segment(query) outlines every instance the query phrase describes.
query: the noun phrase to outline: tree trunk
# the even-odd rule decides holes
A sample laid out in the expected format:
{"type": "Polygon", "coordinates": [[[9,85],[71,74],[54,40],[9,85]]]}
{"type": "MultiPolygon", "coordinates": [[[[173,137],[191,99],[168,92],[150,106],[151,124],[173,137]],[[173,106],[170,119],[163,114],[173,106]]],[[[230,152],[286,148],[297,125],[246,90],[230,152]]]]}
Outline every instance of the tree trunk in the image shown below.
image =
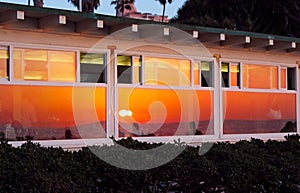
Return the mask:
{"type": "Polygon", "coordinates": [[[162,19],[162,23],[164,23],[165,10],[166,6],[164,3],[163,8],[163,12],[162,19]]]}
{"type": "Polygon", "coordinates": [[[44,3],[43,1],[45,0],[33,0],[35,8],[36,7],[43,7],[44,3]]]}

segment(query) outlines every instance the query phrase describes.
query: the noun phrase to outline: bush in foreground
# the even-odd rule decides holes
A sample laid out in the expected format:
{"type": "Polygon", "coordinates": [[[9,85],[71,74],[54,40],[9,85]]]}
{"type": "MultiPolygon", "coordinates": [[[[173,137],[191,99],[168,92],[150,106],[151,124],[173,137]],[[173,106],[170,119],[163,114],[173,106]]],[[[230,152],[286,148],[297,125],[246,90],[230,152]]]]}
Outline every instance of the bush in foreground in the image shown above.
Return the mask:
{"type": "MultiPolygon", "coordinates": [[[[84,148],[76,152],[65,151],[61,148],[43,147],[30,141],[17,148],[15,148],[3,141],[0,146],[0,192],[43,192],[47,193],[96,192],[118,193],[125,192],[214,192],[265,192],[300,193],[300,135],[288,136],[285,141],[270,141],[264,142],[260,140],[242,141],[234,144],[228,143],[217,143],[204,155],[199,155],[199,147],[186,146],[182,144],[168,144],[168,150],[172,151],[184,147],[184,151],[169,163],[153,169],[138,171],[117,168],[106,163],[93,154],[89,149],[115,152],[116,146],[108,146],[84,148]]],[[[163,144],[152,144],[139,142],[129,138],[115,142],[124,147],[137,150],[143,150],[155,148],[163,144]]],[[[121,159],[123,154],[118,154],[114,159],[121,159]]]]}

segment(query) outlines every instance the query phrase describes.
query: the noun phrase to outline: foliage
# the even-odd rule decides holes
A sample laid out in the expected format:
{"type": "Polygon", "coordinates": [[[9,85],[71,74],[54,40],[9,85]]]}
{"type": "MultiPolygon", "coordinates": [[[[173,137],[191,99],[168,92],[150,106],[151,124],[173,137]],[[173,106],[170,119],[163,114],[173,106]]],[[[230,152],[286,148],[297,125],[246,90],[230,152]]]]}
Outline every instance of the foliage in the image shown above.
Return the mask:
{"type": "Polygon", "coordinates": [[[115,5],[115,9],[118,10],[120,10],[122,14],[122,16],[124,16],[124,12],[127,8],[127,10],[131,10],[131,6],[128,4],[135,3],[135,0],[112,0],[111,3],[111,5],[115,5]]]}
{"type": "MultiPolygon", "coordinates": [[[[181,146],[185,146],[185,150],[180,155],[170,162],[157,168],[141,171],[127,170],[114,167],[101,160],[86,147],[81,150],[72,152],[63,150],[62,148],[44,147],[29,141],[16,149],[3,140],[0,145],[0,192],[55,192],[59,193],[84,192],[146,192],[184,192],[188,193],[197,192],[279,192],[300,193],[300,148],[299,135],[287,136],[285,141],[274,141],[270,140],[266,142],[256,139],[234,143],[223,142],[214,144],[210,151],[204,155],[199,155],[199,147],[187,146],[181,143],[169,144],[168,150],[171,151],[181,146]]],[[[140,142],[129,138],[114,142],[119,145],[132,149],[145,150],[157,147],[163,144],[140,142]]],[[[105,148],[110,151],[115,151],[116,145],[110,146],[93,147],[100,149],[105,148]]],[[[120,159],[121,155],[115,155],[116,159],[120,159]]]]}
{"type": "Polygon", "coordinates": [[[296,0],[285,1],[279,0],[275,0],[271,1],[267,0],[247,0],[249,1],[241,0],[188,0],[178,11],[177,15],[172,22],[177,22],[195,25],[233,29],[254,32],[300,37],[300,32],[299,28],[300,20],[299,21],[300,13],[300,1],[296,0]]]}
{"type": "Polygon", "coordinates": [[[162,21],[163,24],[164,20],[166,5],[168,2],[170,4],[174,1],[172,0],[157,0],[155,1],[159,1],[159,3],[163,6],[162,21]]]}
{"type": "MultiPolygon", "coordinates": [[[[82,0],[82,12],[94,12],[94,9],[97,9],[100,5],[100,0],[82,0]]],[[[70,2],[79,10],[80,7],[79,4],[80,1],[78,0],[68,0],[68,2],[70,2]]]]}
{"type": "MultiPolygon", "coordinates": [[[[44,3],[44,0],[33,0],[33,5],[36,7],[43,7],[44,3]]],[[[30,4],[31,0],[28,0],[28,7],[30,4]]]]}

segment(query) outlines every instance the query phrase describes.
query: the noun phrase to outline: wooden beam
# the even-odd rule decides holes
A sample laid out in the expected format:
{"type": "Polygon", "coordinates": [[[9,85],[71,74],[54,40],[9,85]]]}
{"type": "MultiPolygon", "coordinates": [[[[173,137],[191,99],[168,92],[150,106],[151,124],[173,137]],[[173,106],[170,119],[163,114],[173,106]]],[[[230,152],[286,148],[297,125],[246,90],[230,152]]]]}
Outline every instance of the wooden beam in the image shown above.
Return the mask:
{"type": "Polygon", "coordinates": [[[23,21],[24,20],[20,11],[7,11],[0,14],[0,25],[10,24],[11,23],[15,23],[21,21],[23,21]]]}
{"type": "Polygon", "coordinates": [[[244,43],[244,48],[250,48],[248,49],[253,48],[257,48],[255,47],[259,48],[262,48],[268,46],[269,46],[269,40],[267,39],[256,39],[252,38],[250,43],[244,43]]]}

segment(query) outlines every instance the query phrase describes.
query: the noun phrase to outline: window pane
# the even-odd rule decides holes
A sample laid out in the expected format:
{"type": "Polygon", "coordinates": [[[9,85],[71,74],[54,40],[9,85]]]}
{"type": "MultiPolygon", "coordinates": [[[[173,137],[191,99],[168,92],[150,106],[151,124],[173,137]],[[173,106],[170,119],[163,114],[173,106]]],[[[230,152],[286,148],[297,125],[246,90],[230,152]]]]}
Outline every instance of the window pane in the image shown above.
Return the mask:
{"type": "Polygon", "coordinates": [[[24,80],[46,81],[48,80],[48,74],[47,55],[47,51],[43,50],[35,50],[27,49],[22,51],[24,51],[24,80]]]}
{"type": "Polygon", "coordinates": [[[14,79],[19,80],[23,80],[23,67],[22,69],[23,63],[24,63],[22,59],[23,55],[23,51],[19,49],[15,49],[14,52],[14,79]]]}
{"type": "Polygon", "coordinates": [[[213,86],[212,81],[213,79],[213,75],[212,62],[202,61],[201,64],[201,86],[204,87],[211,87],[213,86]]]}
{"type": "Polygon", "coordinates": [[[133,61],[134,75],[134,83],[141,83],[142,81],[141,73],[142,67],[142,62],[141,57],[133,57],[133,61]]]}
{"type": "Polygon", "coordinates": [[[180,60],[180,75],[179,73],[180,79],[180,85],[185,86],[189,86],[191,82],[191,64],[189,60],[180,60]]]}
{"type": "Polygon", "coordinates": [[[97,83],[105,83],[106,81],[106,68],[104,62],[104,54],[92,53],[80,53],[80,82],[97,83]]]}
{"type": "Polygon", "coordinates": [[[146,84],[157,85],[162,85],[183,86],[189,86],[190,84],[190,61],[188,60],[179,59],[163,58],[145,57],[145,80],[146,84]]]}
{"type": "Polygon", "coordinates": [[[53,81],[73,82],[75,82],[76,77],[75,74],[76,74],[75,69],[76,69],[75,66],[76,62],[75,61],[76,56],[75,52],[52,51],[51,51],[49,51],[50,67],[50,80],[53,81]]]}
{"type": "MultiPolygon", "coordinates": [[[[224,134],[240,134],[263,133],[272,133],[287,132],[285,126],[286,124],[291,122],[296,124],[297,115],[296,112],[296,98],[297,98],[295,93],[282,93],[260,92],[241,92],[223,91],[223,111],[224,115],[223,130],[224,134]]],[[[296,128],[289,128],[296,131],[296,128]]]]}
{"type": "Polygon", "coordinates": [[[230,78],[231,86],[234,87],[239,87],[240,85],[240,71],[239,67],[240,68],[238,63],[231,63],[230,66],[230,78]]]}
{"type": "Polygon", "coordinates": [[[55,51],[42,50],[32,49],[14,49],[14,78],[17,80],[23,80],[46,81],[54,81],[75,82],[75,60],[76,56],[75,52],[55,51]]]}
{"type": "Polygon", "coordinates": [[[229,87],[229,63],[222,63],[221,69],[222,77],[222,87],[229,87]]]}
{"type": "Polygon", "coordinates": [[[187,135],[199,134],[208,135],[214,134],[213,115],[214,115],[213,108],[214,101],[213,100],[214,92],[212,91],[176,89],[171,89],[138,88],[128,88],[120,87],[118,90],[118,121],[119,137],[131,137],[162,136],[187,135]]]}
{"type": "Polygon", "coordinates": [[[132,82],[132,56],[123,56],[119,55],[121,56],[117,56],[117,78],[118,78],[117,82],[120,83],[127,84],[131,84],[132,82]]]}
{"type": "Polygon", "coordinates": [[[296,68],[287,68],[287,78],[288,86],[288,90],[296,90],[296,68]]]}
{"type": "Polygon", "coordinates": [[[200,85],[200,63],[199,62],[195,62],[193,66],[193,69],[194,73],[193,71],[194,75],[194,85],[200,85]]]}
{"type": "Polygon", "coordinates": [[[268,89],[277,89],[278,87],[278,67],[274,66],[257,65],[249,64],[244,64],[243,67],[243,87],[245,88],[249,88],[268,89]]]}
{"type": "Polygon", "coordinates": [[[280,73],[281,77],[280,76],[281,79],[281,88],[282,88],[286,89],[287,87],[287,72],[286,68],[281,68],[280,72],[281,74],[280,73]]]}
{"type": "Polygon", "coordinates": [[[4,47],[0,47],[0,78],[8,78],[8,69],[9,59],[9,55],[8,48],[4,47]]]}

